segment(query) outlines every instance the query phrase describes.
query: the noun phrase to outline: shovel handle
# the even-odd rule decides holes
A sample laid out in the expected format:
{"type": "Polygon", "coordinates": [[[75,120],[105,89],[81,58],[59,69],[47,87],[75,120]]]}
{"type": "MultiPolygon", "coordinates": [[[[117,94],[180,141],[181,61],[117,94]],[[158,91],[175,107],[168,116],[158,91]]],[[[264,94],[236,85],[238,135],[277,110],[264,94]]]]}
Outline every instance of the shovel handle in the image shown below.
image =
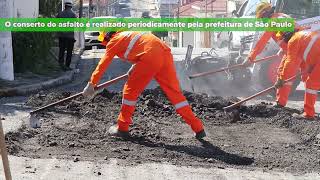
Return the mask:
{"type": "MultiPolygon", "coordinates": [[[[70,100],[80,96],[82,95],[82,92],[81,92],[79,93],[78,93],[63,99],[53,103],[47,105],[39,108],[30,112],[30,114],[32,114],[48,108],[62,103],[70,100]]],[[[95,91],[100,90],[110,85],[128,77],[128,74],[123,74],[125,75],[122,75],[113,79],[98,85],[95,87],[95,91]]]]}
{"type": "Polygon", "coordinates": [[[5,177],[6,180],[12,180],[12,178],[9,164],[8,155],[7,148],[6,150],[5,135],[3,129],[2,121],[0,119],[0,152],[3,165],[3,166],[5,177]]]}
{"type": "MultiPolygon", "coordinates": [[[[237,68],[250,66],[252,64],[236,64],[238,65],[234,65],[229,67],[222,68],[217,70],[213,70],[201,73],[195,74],[194,74],[188,77],[191,79],[204,76],[216,73],[221,72],[228,70],[236,69],[237,68]]],[[[258,63],[264,61],[265,61],[278,56],[279,55],[271,55],[273,56],[268,56],[255,61],[254,62],[254,63],[258,63]]]]}
{"type": "MultiPolygon", "coordinates": [[[[272,90],[276,88],[275,86],[272,86],[255,94],[240,101],[229,106],[225,107],[224,108],[225,111],[227,111],[235,107],[239,106],[243,103],[254,98],[259,96],[272,90]]],[[[284,81],[284,83],[286,83],[293,80],[293,79],[297,77],[295,76],[292,77],[284,81]]]]}
{"type": "Polygon", "coordinates": [[[124,75],[119,76],[113,79],[101,84],[97,85],[97,87],[95,87],[95,90],[100,90],[110,85],[111,84],[115,83],[119,81],[128,77],[129,76],[128,74],[124,74],[124,75]]]}

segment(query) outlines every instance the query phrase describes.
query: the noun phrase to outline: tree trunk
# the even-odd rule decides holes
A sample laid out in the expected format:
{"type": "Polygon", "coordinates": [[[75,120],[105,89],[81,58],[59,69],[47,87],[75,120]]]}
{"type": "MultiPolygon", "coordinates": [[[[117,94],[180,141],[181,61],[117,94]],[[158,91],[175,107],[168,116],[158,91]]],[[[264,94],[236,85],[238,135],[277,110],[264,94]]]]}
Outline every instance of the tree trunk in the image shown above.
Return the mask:
{"type": "Polygon", "coordinates": [[[89,0],[89,18],[92,18],[93,16],[93,0],[89,0]]]}
{"type": "MultiPolygon", "coordinates": [[[[13,60],[12,40],[11,32],[0,32],[0,77],[1,79],[10,80],[14,80],[13,60]]],[[[12,17],[13,9],[13,1],[11,0],[0,0],[0,18],[8,18],[12,17]]]]}

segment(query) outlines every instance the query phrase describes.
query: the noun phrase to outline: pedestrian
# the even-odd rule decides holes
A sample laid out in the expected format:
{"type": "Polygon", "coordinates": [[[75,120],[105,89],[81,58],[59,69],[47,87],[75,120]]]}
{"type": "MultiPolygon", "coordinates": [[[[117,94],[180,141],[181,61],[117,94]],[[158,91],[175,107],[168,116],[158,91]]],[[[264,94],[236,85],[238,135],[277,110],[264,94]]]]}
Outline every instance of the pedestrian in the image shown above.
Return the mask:
{"type": "Polygon", "coordinates": [[[300,67],[301,71],[304,75],[301,81],[305,82],[304,113],[299,117],[303,117],[307,119],[314,119],[315,114],[315,110],[314,106],[317,98],[317,94],[320,89],[320,53],[319,49],[320,45],[320,32],[302,31],[296,31],[292,32],[286,32],[282,33],[282,39],[286,42],[288,42],[287,57],[283,63],[283,67],[279,73],[277,82],[275,83],[275,87],[279,89],[284,86],[284,81],[289,78],[295,76],[300,67]]]}
{"type": "Polygon", "coordinates": [[[115,55],[134,64],[128,72],[129,76],[127,81],[124,86],[122,104],[120,113],[118,117],[117,125],[110,127],[109,134],[113,136],[129,136],[129,125],[132,124],[132,116],[134,112],[138,97],[153,78],[158,82],[161,88],[165,93],[170,101],[175,107],[177,113],[181,115],[184,120],[191,128],[195,133],[196,139],[201,139],[206,136],[201,120],[196,117],[181,90],[177,77],[174,63],[170,48],[162,41],[151,33],[131,32],[126,31],[124,32],[107,32],[105,40],[107,42],[105,55],[101,59],[94,72],[92,73],[90,81],[84,89],[82,94],[86,97],[92,97],[94,93],[94,89],[108,67],[115,55]]]}
{"type": "MultiPolygon", "coordinates": [[[[252,49],[247,58],[243,63],[244,64],[254,63],[254,62],[256,58],[264,49],[267,45],[268,41],[272,38],[279,46],[281,50],[277,53],[282,59],[280,64],[278,68],[278,73],[282,70],[284,61],[285,61],[286,57],[285,55],[287,50],[287,43],[283,41],[279,38],[279,34],[277,37],[278,32],[264,32],[257,42],[254,48],[252,49]]],[[[261,2],[261,3],[257,5],[256,12],[256,18],[290,18],[290,16],[283,13],[275,13],[274,8],[270,3],[266,2],[261,2]]],[[[277,103],[275,107],[282,107],[286,106],[288,99],[289,95],[291,91],[292,82],[287,82],[283,87],[278,89],[276,95],[276,101],[277,103]]]]}
{"type": "MultiPolygon", "coordinates": [[[[59,64],[62,70],[72,70],[70,67],[75,40],[74,36],[74,32],[60,32],[56,34],[59,39],[59,64]],[[65,49],[66,50],[67,50],[66,60],[64,60],[65,49]]],[[[72,0],[66,0],[64,1],[65,9],[56,16],[58,18],[76,18],[76,14],[72,11],[72,0]]]]}

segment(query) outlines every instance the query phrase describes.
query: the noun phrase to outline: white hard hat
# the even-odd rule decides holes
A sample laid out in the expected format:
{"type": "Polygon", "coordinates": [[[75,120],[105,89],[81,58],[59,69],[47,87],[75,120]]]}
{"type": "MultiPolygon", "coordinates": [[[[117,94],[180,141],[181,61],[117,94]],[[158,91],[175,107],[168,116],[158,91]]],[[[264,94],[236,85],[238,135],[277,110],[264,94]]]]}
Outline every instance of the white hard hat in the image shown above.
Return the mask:
{"type": "Polygon", "coordinates": [[[70,6],[74,5],[73,4],[73,1],[71,0],[64,0],[64,4],[70,6]]]}

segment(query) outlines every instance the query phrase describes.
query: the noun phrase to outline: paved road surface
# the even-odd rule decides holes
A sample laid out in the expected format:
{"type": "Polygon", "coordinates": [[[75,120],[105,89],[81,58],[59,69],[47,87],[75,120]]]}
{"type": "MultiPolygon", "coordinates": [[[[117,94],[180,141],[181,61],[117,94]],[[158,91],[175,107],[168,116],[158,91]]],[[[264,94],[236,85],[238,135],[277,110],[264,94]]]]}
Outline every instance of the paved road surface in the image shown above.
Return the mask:
{"type": "MultiPolygon", "coordinates": [[[[10,156],[11,167],[14,179],[43,179],[47,180],[51,179],[58,180],[66,179],[70,180],[75,179],[125,179],[209,179],[219,179],[234,180],[251,179],[253,180],[260,179],[311,179],[309,180],[320,179],[320,174],[308,174],[297,176],[293,176],[292,174],[272,171],[264,172],[260,170],[252,171],[233,169],[209,168],[211,169],[188,167],[180,167],[172,165],[160,163],[154,164],[142,164],[138,166],[129,166],[125,167],[117,164],[117,159],[104,160],[97,162],[84,162],[86,161],[75,162],[67,160],[51,159],[31,159],[27,158],[10,156]]],[[[11,98],[0,98],[0,113],[5,119],[4,124],[6,132],[19,128],[23,122],[27,122],[28,118],[28,110],[23,104],[27,97],[15,97],[11,98]]],[[[97,63],[103,51],[97,52],[93,50],[85,52],[79,64],[80,72],[76,77],[75,81],[69,84],[57,88],[52,91],[80,91],[84,87],[97,63]]],[[[119,74],[125,72],[131,66],[120,61],[115,61],[109,69],[108,73],[104,76],[104,80],[110,79],[119,74]],[[122,64],[120,69],[118,64],[122,64]]],[[[296,107],[302,107],[302,101],[291,101],[289,104],[296,107]]],[[[110,88],[114,90],[121,88],[121,83],[110,88]]]]}

